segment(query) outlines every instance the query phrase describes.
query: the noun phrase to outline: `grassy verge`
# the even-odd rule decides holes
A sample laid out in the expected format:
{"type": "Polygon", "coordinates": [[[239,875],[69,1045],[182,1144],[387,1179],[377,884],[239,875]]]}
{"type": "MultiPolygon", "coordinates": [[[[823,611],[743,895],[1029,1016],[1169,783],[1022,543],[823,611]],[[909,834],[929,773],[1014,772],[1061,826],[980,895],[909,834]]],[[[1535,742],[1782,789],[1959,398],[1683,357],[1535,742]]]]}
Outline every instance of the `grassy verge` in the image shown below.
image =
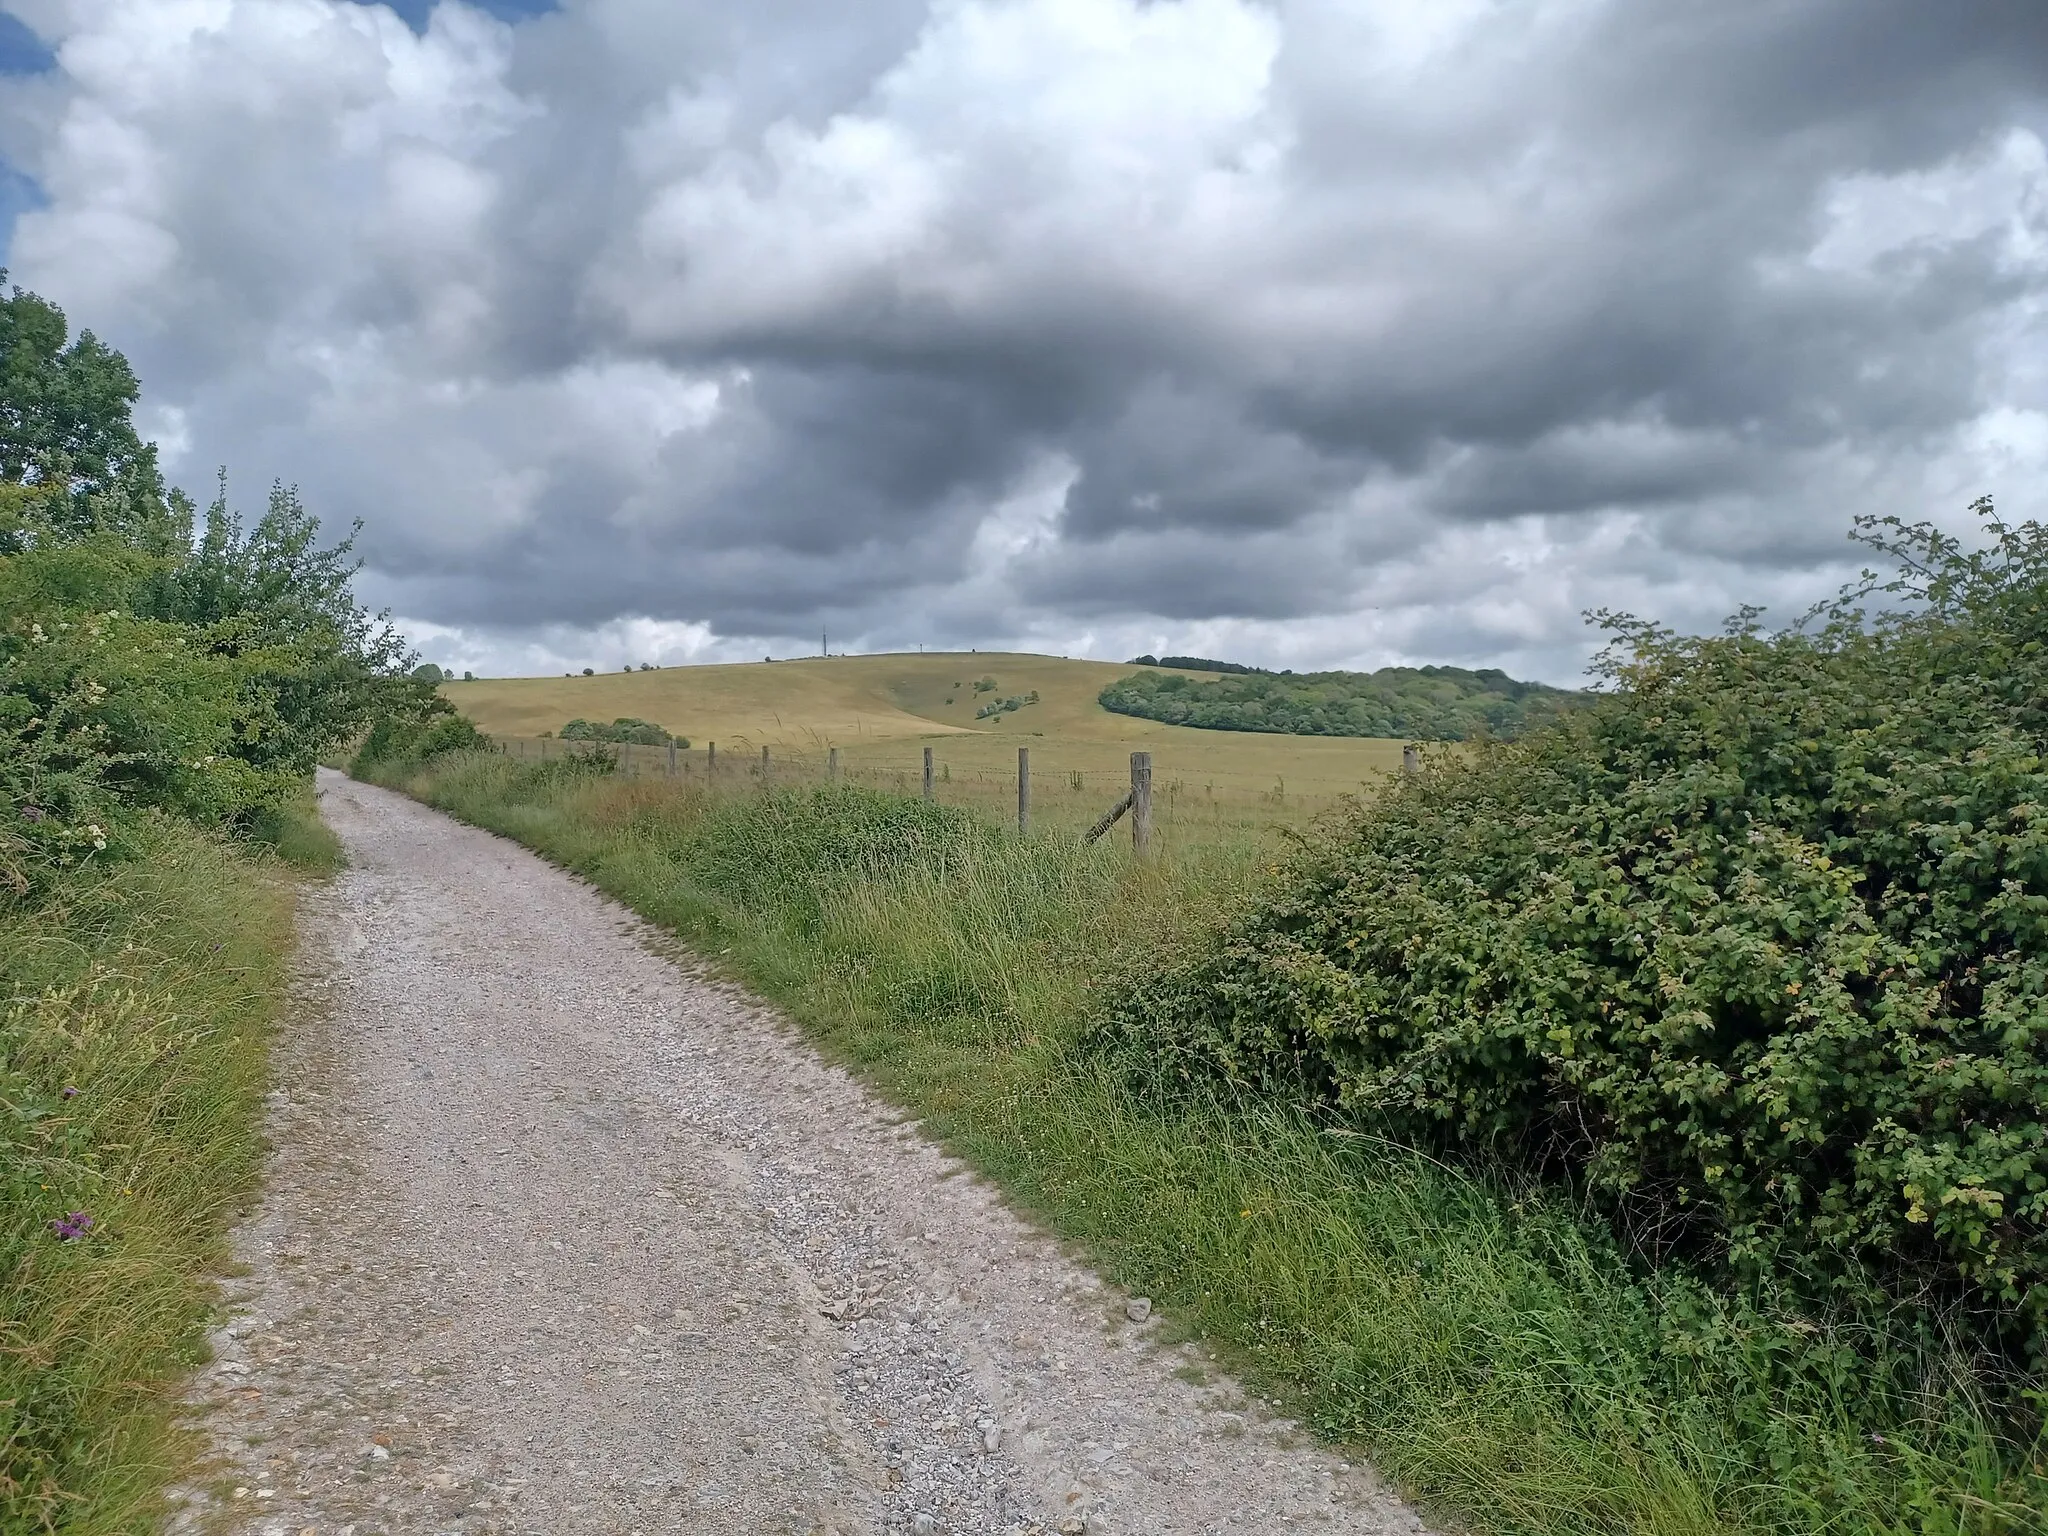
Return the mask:
{"type": "Polygon", "coordinates": [[[1967,1368],[1880,1319],[1807,1319],[1668,1275],[1637,1274],[1558,1196],[1273,1108],[1143,1103],[1079,1046],[1092,987],[1200,935],[1271,855],[1252,837],[1182,848],[1151,869],[1059,839],[1020,841],[964,812],[848,789],[724,794],[475,757],[404,775],[401,787],[457,815],[520,839],[678,932],[787,1011],[1055,1229],[1085,1242],[1109,1275],[1152,1294],[1178,1324],[1214,1342],[1251,1383],[1332,1437],[1359,1445],[1441,1519],[1506,1536],[2012,1532],[2038,1529],[2048,1493],[2034,1447],[2017,1444],[1980,1403],[1967,1368]]]}
{"type": "Polygon", "coordinates": [[[292,886],[278,860],[331,869],[339,852],[305,807],[268,829],[278,853],[250,855],[169,819],[149,818],[136,827],[140,858],[72,873],[35,910],[0,910],[0,1173],[6,1195],[0,1213],[0,1531],[139,1532],[158,1528],[162,1488],[186,1466],[194,1445],[177,1424],[177,1382],[200,1354],[211,1279],[225,1258],[225,1233],[258,1171],[266,1032],[283,995],[292,933],[292,886]]]}

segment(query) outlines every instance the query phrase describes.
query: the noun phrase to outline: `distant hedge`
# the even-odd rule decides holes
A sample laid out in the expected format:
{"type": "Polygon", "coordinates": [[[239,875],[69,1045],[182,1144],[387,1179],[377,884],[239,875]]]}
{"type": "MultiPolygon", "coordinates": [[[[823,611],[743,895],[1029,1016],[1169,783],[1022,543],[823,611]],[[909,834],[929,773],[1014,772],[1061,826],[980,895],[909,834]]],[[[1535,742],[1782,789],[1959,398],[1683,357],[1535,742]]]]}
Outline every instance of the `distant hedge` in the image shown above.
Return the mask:
{"type": "Polygon", "coordinates": [[[686,738],[673,737],[661,726],[633,717],[619,717],[609,724],[578,719],[569,721],[559,732],[560,739],[662,746],[673,741],[677,746],[687,748],[690,743],[686,738]]]}
{"type": "Polygon", "coordinates": [[[1218,1077],[1252,1091],[1311,1097],[1414,1141],[1482,1143],[1579,1180],[1644,1254],[1690,1253],[1813,1296],[1849,1291],[1961,1319],[1981,1344],[2048,1365],[2048,530],[1998,525],[1984,502],[1990,548],[1975,554],[1929,527],[1862,522],[1859,535],[1899,561],[1905,576],[1840,600],[1807,630],[1765,635],[1747,612],[1723,635],[1697,639],[1614,618],[1613,692],[1521,742],[1437,760],[1424,775],[1356,808],[1213,947],[1180,965],[1122,986],[1095,1035],[1159,1088],[1218,1077]],[[1866,616],[1873,593],[1899,606],[1866,616]]]}
{"type": "MultiPolygon", "coordinates": [[[[1416,668],[1387,668],[1374,672],[1269,673],[1239,667],[1214,682],[1155,672],[1132,674],[1103,689],[1098,702],[1112,712],[1205,729],[1313,735],[1465,740],[1478,736],[1514,737],[1587,696],[1538,683],[1520,682],[1495,669],[1469,670],[1441,665],[1416,668]]],[[[1165,658],[1159,665],[1206,666],[1189,658],[1165,658]]]]}
{"type": "Polygon", "coordinates": [[[1132,658],[1131,665],[1151,666],[1189,670],[1200,670],[1230,674],[1250,674],[1267,670],[1237,663],[1189,656],[1173,656],[1155,657],[1148,654],[1132,658]]]}

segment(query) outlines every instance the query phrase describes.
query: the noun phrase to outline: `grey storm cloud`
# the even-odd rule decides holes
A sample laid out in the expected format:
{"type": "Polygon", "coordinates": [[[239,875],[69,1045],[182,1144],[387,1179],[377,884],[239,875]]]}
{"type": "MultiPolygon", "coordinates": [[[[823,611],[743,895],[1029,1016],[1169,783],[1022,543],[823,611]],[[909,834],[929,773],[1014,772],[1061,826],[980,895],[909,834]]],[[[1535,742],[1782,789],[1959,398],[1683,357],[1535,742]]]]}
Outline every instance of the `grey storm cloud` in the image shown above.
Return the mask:
{"type": "Polygon", "coordinates": [[[53,296],[135,358],[172,468],[190,482],[225,461],[251,496],[272,475],[296,481],[326,517],[364,519],[369,583],[444,657],[505,666],[754,653],[830,627],[849,644],[1031,644],[1070,652],[1208,648],[1284,664],[1489,659],[1568,679],[1589,649],[1579,609],[1622,604],[1701,624],[1752,598],[1801,608],[1858,563],[1841,536],[1854,511],[1947,516],[1988,490],[2015,516],[2048,510],[2048,20],[2036,0],[1737,0],[1706,8],[1576,0],[917,0],[442,4],[397,12],[340,0],[0,0],[54,51],[54,67],[0,80],[0,154],[37,186],[8,252],[15,279],[53,296]]]}

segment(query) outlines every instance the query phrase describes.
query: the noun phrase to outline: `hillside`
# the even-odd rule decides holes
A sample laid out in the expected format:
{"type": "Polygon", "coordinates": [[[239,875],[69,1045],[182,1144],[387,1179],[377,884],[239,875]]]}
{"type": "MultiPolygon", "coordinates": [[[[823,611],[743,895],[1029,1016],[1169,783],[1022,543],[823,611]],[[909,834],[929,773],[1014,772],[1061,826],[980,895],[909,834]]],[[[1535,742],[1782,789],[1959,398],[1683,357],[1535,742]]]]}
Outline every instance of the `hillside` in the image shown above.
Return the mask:
{"type": "Polygon", "coordinates": [[[571,719],[641,718],[687,738],[699,749],[715,740],[723,752],[752,754],[765,744],[778,756],[814,758],[837,746],[849,767],[913,773],[927,744],[954,777],[1013,775],[1016,747],[1029,744],[1040,782],[1080,775],[1091,793],[1123,779],[1131,750],[1151,750],[1159,776],[1245,795],[1283,789],[1290,800],[1330,798],[1381,776],[1400,763],[1396,740],[1230,736],[1110,713],[1097,696],[1132,670],[1129,665],[1019,653],[904,654],[664,668],[657,671],[450,683],[440,691],[489,734],[518,739],[559,731],[571,719]],[[991,718],[976,718],[987,705],[1035,693],[1039,700],[991,718]]]}

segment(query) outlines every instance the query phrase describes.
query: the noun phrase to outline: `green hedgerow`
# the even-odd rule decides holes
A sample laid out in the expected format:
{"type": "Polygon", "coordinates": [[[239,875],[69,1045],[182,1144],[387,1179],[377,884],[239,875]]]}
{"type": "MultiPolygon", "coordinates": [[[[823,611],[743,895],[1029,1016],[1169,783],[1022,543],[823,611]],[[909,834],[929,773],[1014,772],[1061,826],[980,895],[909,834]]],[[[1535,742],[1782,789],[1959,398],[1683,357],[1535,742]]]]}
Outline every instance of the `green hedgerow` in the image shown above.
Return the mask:
{"type": "Polygon", "coordinates": [[[2048,557],[2048,529],[2000,525],[1982,502],[1990,543],[1977,553],[1929,527],[1861,521],[1858,536],[1899,561],[1901,577],[1881,587],[1873,577],[1794,631],[1766,635],[1746,612],[1722,635],[1695,639],[1610,616],[1609,695],[1527,740],[1442,760],[1416,781],[1356,809],[1210,950],[1166,972],[1128,979],[1104,1009],[1094,1038],[1161,1089],[1198,1077],[1325,1103],[1419,1139],[1491,1145],[1536,1168],[1569,1169],[1646,1255],[1686,1251],[1805,1294],[1943,1309],[1981,1349],[2041,1363],[2048,1337],[2048,557]],[[1892,612],[1866,613],[1872,594],[1899,600],[1892,612]]]}

